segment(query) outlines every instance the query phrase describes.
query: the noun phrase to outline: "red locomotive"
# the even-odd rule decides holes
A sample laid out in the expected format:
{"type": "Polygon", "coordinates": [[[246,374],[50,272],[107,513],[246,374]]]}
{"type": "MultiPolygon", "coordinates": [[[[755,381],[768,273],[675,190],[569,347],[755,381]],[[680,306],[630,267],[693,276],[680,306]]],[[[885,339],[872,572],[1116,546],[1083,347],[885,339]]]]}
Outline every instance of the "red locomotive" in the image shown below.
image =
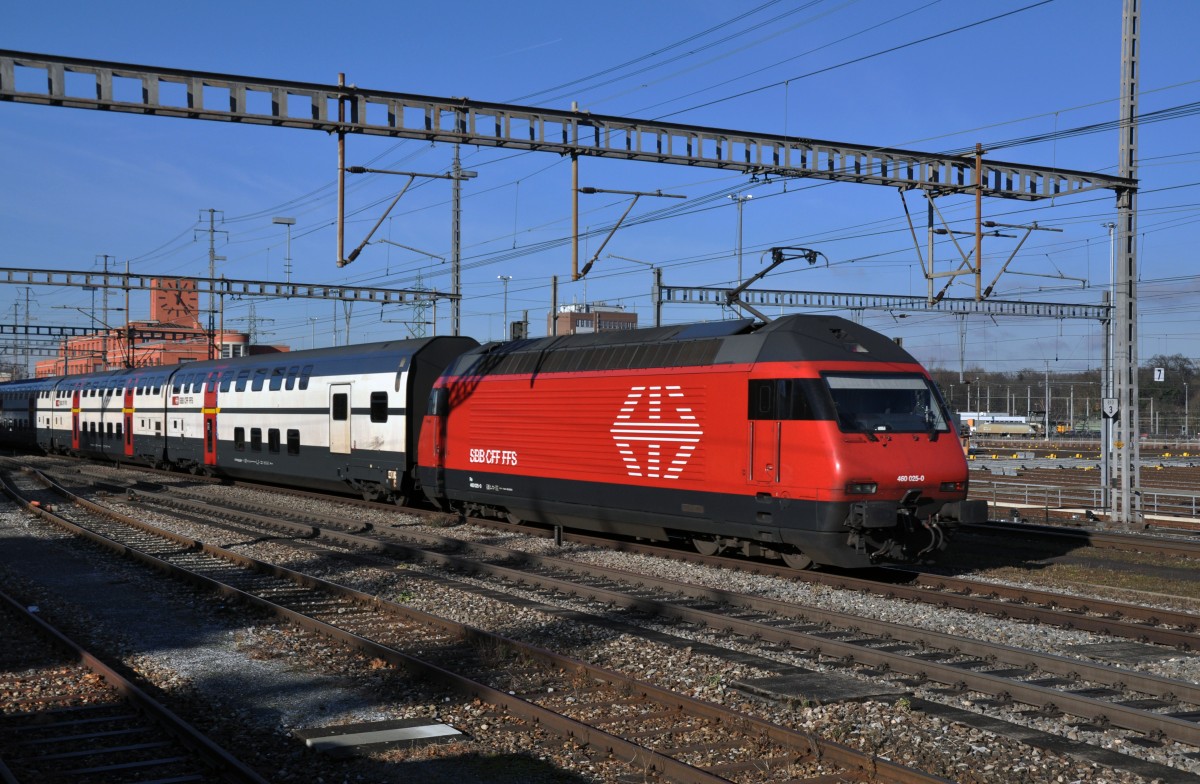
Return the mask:
{"type": "Polygon", "coordinates": [[[417,476],[431,501],[473,513],[658,539],[687,538],[704,554],[726,549],[774,557],[801,568],[815,563],[851,567],[920,560],[943,548],[947,526],[986,519],[986,503],[966,501],[968,470],[947,410],[922,367],[896,343],[866,328],[833,316],[788,316],[763,326],[744,320],[488,344],[471,350],[454,361],[435,385],[420,434],[417,476]]]}

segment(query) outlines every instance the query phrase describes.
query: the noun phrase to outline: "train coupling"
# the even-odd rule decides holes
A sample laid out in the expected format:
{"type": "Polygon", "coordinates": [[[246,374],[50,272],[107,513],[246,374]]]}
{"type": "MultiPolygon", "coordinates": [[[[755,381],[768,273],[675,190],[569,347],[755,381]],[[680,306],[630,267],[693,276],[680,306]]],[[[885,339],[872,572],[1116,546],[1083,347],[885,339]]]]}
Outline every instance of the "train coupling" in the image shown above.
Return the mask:
{"type": "Polygon", "coordinates": [[[849,529],[848,544],[866,553],[871,563],[891,562],[896,563],[910,563],[930,557],[946,546],[947,532],[935,516],[919,517],[912,508],[892,502],[859,502],[851,505],[845,524],[849,529]]]}

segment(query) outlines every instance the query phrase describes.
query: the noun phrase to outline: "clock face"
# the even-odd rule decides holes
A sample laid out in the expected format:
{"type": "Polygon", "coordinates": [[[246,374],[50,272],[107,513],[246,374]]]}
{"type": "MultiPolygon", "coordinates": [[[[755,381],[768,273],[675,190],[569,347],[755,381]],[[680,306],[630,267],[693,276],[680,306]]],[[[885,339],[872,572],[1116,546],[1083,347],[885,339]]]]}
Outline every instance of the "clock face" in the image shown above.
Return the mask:
{"type": "Polygon", "coordinates": [[[195,289],[190,287],[183,288],[178,281],[164,281],[159,282],[159,287],[154,293],[151,320],[162,323],[172,323],[187,324],[196,322],[198,310],[198,295],[195,289]]]}

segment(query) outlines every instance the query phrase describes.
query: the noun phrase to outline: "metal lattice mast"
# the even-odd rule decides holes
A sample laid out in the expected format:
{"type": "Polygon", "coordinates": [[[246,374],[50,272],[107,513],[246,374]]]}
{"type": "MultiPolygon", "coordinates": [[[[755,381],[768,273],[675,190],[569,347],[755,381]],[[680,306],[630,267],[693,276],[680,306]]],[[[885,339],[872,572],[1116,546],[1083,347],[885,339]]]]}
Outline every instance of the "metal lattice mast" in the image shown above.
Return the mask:
{"type": "Polygon", "coordinates": [[[460,336],[461,304],[460,299],[461,291],[461,194],[462,172],[459,145],[455,143],[452,168],[452,184],[451,271],[452,279],[451,290],[454,297],[451,302],[451,335],[460,336]]]}
{"type": "MultiPolygon", "coordinates": [[[[1143,511],[1140,501],[1140,449],[1137,325],[1136,187],[1117,189],[1117,265],[1115,314],[1114,363],[1119,411],[1115,443],[1116,494],[1113,510],[1116,520],[1130,527],[1141,524],[1143,511]]],[[[1137,108],[1139,45],[1139,0],[1124,0],[1123,10],[1120,127],[1120,177],[1133,181],[1137,175],[1137,108]]]]}

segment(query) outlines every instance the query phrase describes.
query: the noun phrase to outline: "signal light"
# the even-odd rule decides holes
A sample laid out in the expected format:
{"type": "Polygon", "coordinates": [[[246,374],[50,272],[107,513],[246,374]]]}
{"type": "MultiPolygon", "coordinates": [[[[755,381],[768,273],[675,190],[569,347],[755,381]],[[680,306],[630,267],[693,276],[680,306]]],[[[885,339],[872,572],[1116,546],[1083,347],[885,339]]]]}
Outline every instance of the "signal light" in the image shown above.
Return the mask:
{"type": "Polygon", "coordinates": [[[959,482],[942,482],[939,489],[943,492],[965,492],[967,488],[967,484],[964,480],[959,482]]]}
{"type": "Polygon", "coordinates": [[[850,482],[845,485],[845,492],[848,494],[874,494],[877,490],[877,483],[873,482],[850,482]]]}

